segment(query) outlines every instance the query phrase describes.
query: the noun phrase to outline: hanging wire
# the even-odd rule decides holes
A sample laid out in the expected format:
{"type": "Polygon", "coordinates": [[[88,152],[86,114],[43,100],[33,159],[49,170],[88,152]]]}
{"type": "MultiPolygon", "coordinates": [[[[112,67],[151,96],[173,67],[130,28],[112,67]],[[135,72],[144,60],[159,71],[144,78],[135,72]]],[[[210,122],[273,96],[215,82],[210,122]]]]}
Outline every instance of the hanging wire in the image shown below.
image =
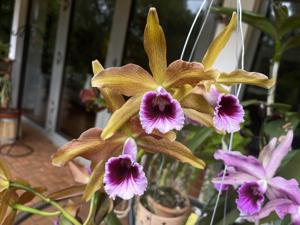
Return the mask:
{"type": "MultiPolygon", "coordinates": [[[[241,44],[241,69],[244,70],[244,63],[245,49],[244,36],[242,24],[242,7],[241,0],[237,0],[238,18],[238,29],[240,34],[241,44]]],[[[236,95],[238,98],[241,90],[242,85],[240,84],[239,84],[237,90],[236,95]]]]}
{"type": "Polygon", "coordinates": [[[191,26],[188,34],[186,39],[181,53],[180,58],[182,61],[185,52],[186,50],[187,45],[189,41],[191,34],[196,23],[198,19],[198,18],[200,15],[203,8],[206,3],[207,0],[204,0],[201,5],[197,13],[191,26]]]}
{"type": "MultiPolygon", "coordinates": [[[[240,33],[241,45],[241,65],[240,63],[241,69],[244,69],[244,55],[245,51],[244,40],[244,36],[242,26],[242,9],[241,0],[237,0],[237,10],[238,18],[237,16],[238,32],[240,33]]],[[[225,165],[221,182],[221,184],[216,201],[211,219],[210,225],[213,225],[214,220],[216,212],[220,198],[225,177],[228,169],[227,165],[225,165]]],[[[234,133],[230,133],[230,138],[229,145],[227,150],[230,151],[232,150],[232,145],[233,141],[234,133]]],[[[236,96],[238,97],[240,93],[241,88],[241,84],[239,84],[236,92],[236,96]]],[[[224,216],[223,221],[225,220],[226,222],[226,216],[224,212],[224,216]]]]}
{"type": "Polygon", "coordinates": [[[202,24],[199,32],[197,36],[196,41],[195,41],[191,52],[189,57],[188,61],[192,61],[191,60],[193,56],[197,45],[201,35],[203,31],[209,15],[212,5],[214,1],[215,0],[211,0],[211,1],[207,10],[204,20],[202,24]]]}

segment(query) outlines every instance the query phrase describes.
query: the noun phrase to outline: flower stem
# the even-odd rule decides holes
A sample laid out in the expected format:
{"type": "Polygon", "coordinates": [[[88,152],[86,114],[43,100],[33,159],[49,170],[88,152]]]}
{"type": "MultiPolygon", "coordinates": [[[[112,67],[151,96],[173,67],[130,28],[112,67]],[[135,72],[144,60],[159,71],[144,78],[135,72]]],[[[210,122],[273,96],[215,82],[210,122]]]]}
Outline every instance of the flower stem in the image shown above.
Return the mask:
{"type": "Polygon", "coordinates": [[[15,188],[20,189],[33,193],[34,195],[38,197],[45,202],[50,204],[60,212],[67,220],[75,225],[81,225],[81,223],[76,220],[78,219],[76,219],[64,209],[56,202],[45,196],[34,189],[30,187],[20,183],[16,182],[10,182],[10,187],[14,187],[15,188]]]}
{"type": "Polygon", "coordinates": [[[90,207],[88,215],[83,225],[90,225],[94,224],[93,218],[98,204],[99,196],[97,192],[92,196],[90,203],[90,207]]]}
{"type": "Polygon", "coordinates": [[[40,210],[34,208],[28,207],[24,205],[19,204],[15,204],[11,206],[13,207],[12,208],[16,209],[17,210],[33,214],[42,216],[47,217],[56,216],[62,213],[60,211],[48,212],[40,210]]]}

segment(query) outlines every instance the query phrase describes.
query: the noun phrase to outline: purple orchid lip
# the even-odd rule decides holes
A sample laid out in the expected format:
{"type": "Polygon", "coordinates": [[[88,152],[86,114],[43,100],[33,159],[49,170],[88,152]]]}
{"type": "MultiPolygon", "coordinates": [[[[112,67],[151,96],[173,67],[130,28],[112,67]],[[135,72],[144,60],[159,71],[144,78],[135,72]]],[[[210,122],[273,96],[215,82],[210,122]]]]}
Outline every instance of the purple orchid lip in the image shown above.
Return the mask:
{"type": "Polygon", "coordinates": [[[154,129],[158,129],[162,133],[166,133],[174,129],[181,130],[184,124],[184,114],[179,102],[171,96],[171,94],[167,92],[164,88],[160,87],[155,91],[150,91],[144,94],[140,108],[140,120],[143,128],[147,134],[152,133],[154,129]]]}
{"type": "Polygon", "coordinates": [[[264,199],[264,195],[266,191],[265,182],[261,183],[257,182],[247,182],[249,183],[244,183],[238,190],[238,198],[236,202],[238,208],[242,214],[248,216],[253,215],[259,212],[260,211],[265,198],[264,199]]]}
{"type": "Polygon", "coordinates": [[[226,95],[224,94],[219,96],[216,107],[215,108],[213,121],[215,126],[218,130],[224,130],[229,133],[234,132],[240,130],[240,124],[244,122],[244,110],[236,96],[230,94],[226,95]]]}
{"type": "Polygon", "coordinates": [[[239,130],[240,130],[240,124],[244,122],[244,110],[237,97],[233,95],[220,93],[217,90],[214,86],[212,86],[209,92],[204,94],[204,96],[209,103],[214,107],[214,115],[213,120],[215,128],[221,131],[225,131],[229,133],[235,132],[239,130]]]}
{"type": "Polygon", "coordinates": [[[105,184],[104,188],[110,197],[114,199],[118,196],[125,200],[131,199],[135,195],[142,195],[147,187],[147,179],[143,171],[143,167],[135,161],[137,152],[137,147],[135,142],[132,138],[128,138],[125,143],[123,150],[123,154],[117,157],[113,157],[109,159],[106,163],[105,168],[104,182],[105,184]]]}

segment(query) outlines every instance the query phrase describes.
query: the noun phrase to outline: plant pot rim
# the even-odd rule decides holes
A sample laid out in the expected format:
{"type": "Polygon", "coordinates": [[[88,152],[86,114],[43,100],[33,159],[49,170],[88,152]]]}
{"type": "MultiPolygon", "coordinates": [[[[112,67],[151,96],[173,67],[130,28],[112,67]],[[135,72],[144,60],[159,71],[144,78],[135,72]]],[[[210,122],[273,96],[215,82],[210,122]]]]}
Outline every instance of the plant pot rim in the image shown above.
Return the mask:
{"type": "Polygon", "coordinates": [[[144,206],[140,200],[140,198],[138,198],[137,201],[138,207],[139,207],[143,210],[154,216],[152,217],[156,217],[156,218],[170,221],[174,220],[174,221],[184,217],[186,217],[186,213],[178,216],[170,217],[158,215],[150,211],[144,206]]]}
{"type": "MultiPolygon", "coordinates": [[[[161,204],[156,201],[155,200],[152,196],[147,196],[147,200],[149,204],[154,206],[153,209],[155,212],[157,209],[157,213],[156,211],[155,214],[160,212],[160,214],[165,214],[169,215],[169,217],[173,216],[177,216],[179,217],[187,213],[190,207],[190,202],[188,196],[184,195],[182,195],[186,200],[187,204],[182,208],[170,208],[161,204]]],[[[164,215],[159,215],[162,216],[164,215]]],[[[168,217],[167,215],[166,217],[168,217]]]]}
{"type": "Polygon", "coordinates": [[[17,108],[0,108],[0,119],[10,118],[13,119],[19,118],[21,114],[21,111],[17,108]]]}

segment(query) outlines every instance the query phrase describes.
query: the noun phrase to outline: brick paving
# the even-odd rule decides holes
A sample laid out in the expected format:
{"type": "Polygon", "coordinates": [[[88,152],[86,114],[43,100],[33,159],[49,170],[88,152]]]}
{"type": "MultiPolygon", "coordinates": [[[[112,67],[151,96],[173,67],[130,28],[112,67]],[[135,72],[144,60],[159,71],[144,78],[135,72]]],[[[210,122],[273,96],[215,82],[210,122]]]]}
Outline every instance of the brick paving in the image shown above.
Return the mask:
{"type": "MultiPolygon", "coordinates": [[[[51,165],[51,155],[56,151],[57,147],[48,139],[44,136],[37,130],[25,123],[22,123],[22,142],[32,147],[34,151],[30,155],[18,158],[0,155],[0,157],[4,159],[8,165],[14,177],[19,177],[28,181],[34,186],[43,186],[48,188],[48,192],[53,192],[66,187],[70,186],[74,183],[71,176],[70,171],[66,168],[61,168],[55,167],[51,165]]],[[[53,219],[41,217],[34,216],[22,224],[27,225],[47,225],[53,224],[53,219]]]]}

